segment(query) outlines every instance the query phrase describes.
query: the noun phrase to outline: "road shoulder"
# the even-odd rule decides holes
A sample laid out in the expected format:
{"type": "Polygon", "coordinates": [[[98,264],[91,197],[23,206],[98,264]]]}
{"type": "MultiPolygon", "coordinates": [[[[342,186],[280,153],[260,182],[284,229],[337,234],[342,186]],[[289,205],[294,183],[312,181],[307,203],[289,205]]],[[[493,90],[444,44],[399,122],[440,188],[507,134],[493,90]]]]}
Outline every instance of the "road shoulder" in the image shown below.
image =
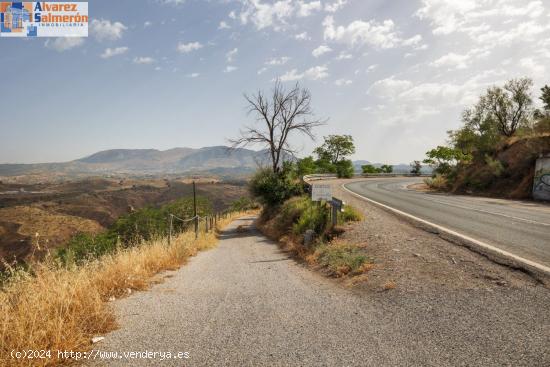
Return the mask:
{"type": "Polygon", "coordinates": [[[363,243],[366,250],[375,260],[377,266],[369,272],[369,280],[362,285],[363,289],[382,290],[387,282],[393,282],[396,286],[409,290],[419,290],[435,287],[442,287],[454,289],[493,289],[497,287],[539,287],[540,282],[522,271],[498,264],[483,256],[464,247],[448,241],[429,231],[417,227],[389,212],[375,205],[358,198],[342,189],[341,185],[353,181],[331,180],[335,195],[364,213],[365,221],[348,226],[343,238],[349,241],[363,243]]]}

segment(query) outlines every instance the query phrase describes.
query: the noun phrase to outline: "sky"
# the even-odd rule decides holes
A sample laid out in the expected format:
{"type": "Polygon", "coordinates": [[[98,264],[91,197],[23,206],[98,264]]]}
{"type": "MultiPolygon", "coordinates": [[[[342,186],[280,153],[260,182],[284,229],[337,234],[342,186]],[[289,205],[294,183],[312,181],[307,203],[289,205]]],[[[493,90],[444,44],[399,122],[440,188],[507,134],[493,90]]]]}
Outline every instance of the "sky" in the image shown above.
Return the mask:
{"type": "Polygon", "coordinates": [[[228,138],[236,137],[241,127],[254,122],[254,118],[247,115],[243,94],[271,88],[276,77],[288,85],[298,82],[312,92],[312,106],[318,117],[330,120],[315,133],[320,137],[315,143],[300,137],[292,141],[305,157],[327,134],[348,134],[354,136],[357,152],[352,158],[394,164],[423,159],[426,151],[437,145],[445,144],[448,130],[459,128],[462,111],[473,103],[490,86],[518,77],[529,77],[534,80],[533,97],[538,99],[540,87],[550,83],[550,0],[143,0],[89,1],[90,29],[88,38],[0,39],[0,163],[56,162],[77,159],[105,149],[195,147],[226,145],[228,138]]]}

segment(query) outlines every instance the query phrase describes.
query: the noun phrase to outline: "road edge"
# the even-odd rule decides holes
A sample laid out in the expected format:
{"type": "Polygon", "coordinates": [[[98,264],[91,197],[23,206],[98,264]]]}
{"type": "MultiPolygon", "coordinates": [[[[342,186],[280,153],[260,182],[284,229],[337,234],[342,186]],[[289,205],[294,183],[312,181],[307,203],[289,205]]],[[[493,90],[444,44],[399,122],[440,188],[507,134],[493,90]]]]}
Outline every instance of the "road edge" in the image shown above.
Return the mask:
{"type": "Polygon", "coordinates": [[[484,256],[494,262],[518,270],[525,272],[544,284],[550,284],[550,268],[543,265],[498,248],[494,246],[459,233],[448,228],[436,224],[368,198],[352,191],[346,187],[348,184],[341,184],[341,188],[348,193],[356,197],[375,205],[400,217],[406,220],[410,223],[428,232],[435,234],[448,241],[458,245],[464,246],[473,251],[484,256]]]}

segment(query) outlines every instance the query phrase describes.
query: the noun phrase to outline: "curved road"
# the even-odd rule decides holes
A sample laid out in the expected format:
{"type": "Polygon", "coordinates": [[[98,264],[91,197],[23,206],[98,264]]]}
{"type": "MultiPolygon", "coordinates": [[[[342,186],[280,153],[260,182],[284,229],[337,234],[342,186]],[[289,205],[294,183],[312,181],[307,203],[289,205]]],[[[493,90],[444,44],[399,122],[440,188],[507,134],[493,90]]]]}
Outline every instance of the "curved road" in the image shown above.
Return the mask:
{"type": "Polygon", "coordinates": [[[346,184],[346,188],[362,196],[470,237],[494,246],[513,254],[546,266],[550,266],[550,205],[527,202],[456,195],[426,193],[407,188],[412,184],[422,182],[420,178],[374,178],[346,184]]]}

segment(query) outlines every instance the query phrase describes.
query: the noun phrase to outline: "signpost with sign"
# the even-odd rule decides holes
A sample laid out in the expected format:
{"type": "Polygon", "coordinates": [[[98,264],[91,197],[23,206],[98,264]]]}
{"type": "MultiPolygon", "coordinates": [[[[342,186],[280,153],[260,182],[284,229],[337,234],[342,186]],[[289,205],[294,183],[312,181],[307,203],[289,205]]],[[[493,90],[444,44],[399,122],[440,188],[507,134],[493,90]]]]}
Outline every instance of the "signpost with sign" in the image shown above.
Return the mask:
{"type": "Polygon", "coordinates": [[[327,184],[314,184],[313,183],[311,193],[312,191],[312,201],[327,201],[327,202],[332,200],[332,192],[331,185],[327,184]]]}

